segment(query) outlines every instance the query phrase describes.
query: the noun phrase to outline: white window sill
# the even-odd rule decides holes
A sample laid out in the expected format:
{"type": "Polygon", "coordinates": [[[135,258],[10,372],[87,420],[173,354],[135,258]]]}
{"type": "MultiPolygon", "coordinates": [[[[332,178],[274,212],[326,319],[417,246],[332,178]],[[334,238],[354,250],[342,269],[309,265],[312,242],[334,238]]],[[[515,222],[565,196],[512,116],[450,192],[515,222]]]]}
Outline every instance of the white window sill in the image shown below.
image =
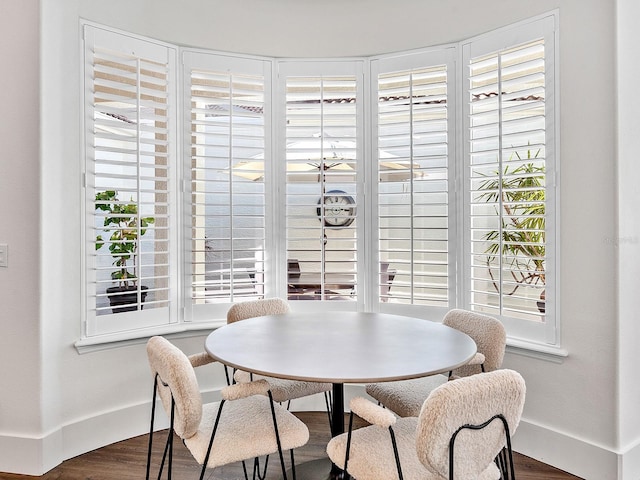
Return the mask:
{"type": "Polygon", "coordinates": [[[76,342],[74,346],[80,354],[112,349],[130,345],[142,344],[146,343],[149,338],[155,335],[161,335],[170,338],[184,338],[198,336],[206,334],[219,327],[226,324],[226,320],[217,320],[206,322],[182,323],[169,325],[114,334],[83,338],[76,342]]]}
{"type": "Polygon", "coordinates": [[[569,354],[568,351],[557,346],[546,344],[542,344],[514,338],[507,338],[506,352],[514,354],[539,359],[556,363],[562,363],[569,354]]]}

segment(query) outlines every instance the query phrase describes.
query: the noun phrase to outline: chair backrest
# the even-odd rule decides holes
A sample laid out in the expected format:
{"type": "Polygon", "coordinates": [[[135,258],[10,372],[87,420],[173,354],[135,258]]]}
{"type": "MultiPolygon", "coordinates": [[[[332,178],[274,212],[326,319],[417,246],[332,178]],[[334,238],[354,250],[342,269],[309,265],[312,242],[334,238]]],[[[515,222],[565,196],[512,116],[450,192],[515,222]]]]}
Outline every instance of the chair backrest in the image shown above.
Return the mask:
{"type": "Polygon", "coordinates": [[[300,277],[301,271],[299,261],[296,259],[288,259],[288,277],[291,279],[296,279],[300,277]]]}
{"type": "MultiPolygon", "coordinates": [[[[515,432],[520,420],[525,400],[526,387],[522,376],[514,370],[504,370],[478,374],[448,382],[434,389],[422,406],[418,422],[416,447],[419,459],[427,469],[449,479],[449,443],[452,436],[463,425],[480,425],[498,414],[504,415],[512,436],[515,432]]],[[[492,468],[492,463],[506,443],[506,438],[503,423],[498,418],[482,429],[476,430],[464,429],[457,435],[454,450],[454,478],[480,478],[480,474],[488,468],[492,468]]]]}
{"type": "MultiPolygon", "coordinates": [[[[499,369],[501,367],[505,352],[506,342],[506,332],[504,327],[501,322],[494,318],[489,316],[461,309],[453,309],[446,314],[442,323],[468,335],[475,341],[478,351],[483,354],[485,358],[484,367],[487,372],[499,369]]],[[[453,373],[458,376],[467,376],[480,372],[480,366],[462,366],[453,373]]]]}
{"type": "Polygon", "coordinates": [[[380,285],[380,298],[382,302],[387,302],[390,292],[391,287],[396,274],[396,269],[389,269],[390,264],[387,262],[381,262],[380,285]]]}
{"type": "Polygon", "coordinates": [[[167,415],[170,417],[172,396],[175,402],[174,429],[177,435],[184,439],[189,438],[197,432],[202,418],[202,400],[194,368],[186,355],[179,349],[164,338],[159,336],[154,336],[147,341],[147,352],[149,363],[153,377],[158,376],[157,390],[167,415]]]}
{"type": "Polygon", "coordinates": [[[230,307],[227,313],[227,323],[232,323],[238,321],[265,315],[271,315],[287,313],[291,310],[288,302],[279,298],[270,298],[268,299],[264,299],[241,302],[235,304],[230,307]]]}

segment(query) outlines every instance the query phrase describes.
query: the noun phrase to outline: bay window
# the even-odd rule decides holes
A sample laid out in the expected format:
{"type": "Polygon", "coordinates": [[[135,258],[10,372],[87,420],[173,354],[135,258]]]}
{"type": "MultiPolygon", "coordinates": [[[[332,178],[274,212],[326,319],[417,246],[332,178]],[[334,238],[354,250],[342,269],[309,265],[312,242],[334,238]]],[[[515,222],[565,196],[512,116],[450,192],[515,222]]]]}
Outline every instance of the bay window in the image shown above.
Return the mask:
{"type": "Polygon", "coordinates": [[[182,48],[88,24],[84,25],[85,65],[85,228],[86,337],[100,337],[112,332],[149,332],[151,328],[195,329],[222,323],[232,302],[277,296],[293,301],[296,309],[373,310],[439,320],[449,308],[466,308],[501,318],[511,337],[557,346],[556,131],[555,83],[556,16],[549,14],[452,45],[366,58],[330,60],[277,59],[182,48]],[[107,288],[130,285],[132,295],[120,306],[111,306],[107,288]]]}

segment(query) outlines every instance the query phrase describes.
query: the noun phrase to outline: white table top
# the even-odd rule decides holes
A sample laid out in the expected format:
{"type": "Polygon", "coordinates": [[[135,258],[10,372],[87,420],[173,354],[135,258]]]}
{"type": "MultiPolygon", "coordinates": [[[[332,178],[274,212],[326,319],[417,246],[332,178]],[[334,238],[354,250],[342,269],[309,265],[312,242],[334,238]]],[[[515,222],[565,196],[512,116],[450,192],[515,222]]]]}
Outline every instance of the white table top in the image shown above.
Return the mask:
{"type": "Polygon", "coordinates": [[[427,320],[387,314],[354,312],[293,313],[252,318],[218,328],[207,337],[204,347],[212,357],[227,365],[259,374],[296,380],[338,383],[365,383],[409,379],[450,371],[466,363],[476,354],[476,345],[470,337],[452,328],[427,320]]]}

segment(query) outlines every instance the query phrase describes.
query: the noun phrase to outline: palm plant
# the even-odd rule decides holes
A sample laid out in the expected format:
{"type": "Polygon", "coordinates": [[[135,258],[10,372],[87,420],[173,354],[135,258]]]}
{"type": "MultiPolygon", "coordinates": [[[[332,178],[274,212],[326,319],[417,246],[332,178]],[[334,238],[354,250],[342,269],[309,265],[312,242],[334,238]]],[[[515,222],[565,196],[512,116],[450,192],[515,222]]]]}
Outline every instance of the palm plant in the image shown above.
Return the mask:
{"type": "MultiPolygon", "coordinates": [[[[501,204],[502,216],[497,208],[495,213],[501,216],[501,229],[488,231],[482,238],[490,244],[484,252],[488,255],[486,260],[491,280],[496,292],[500,290],[492,268],[496,263],[498,255],[502,257],[503,267],[507,267],[514,282],[513,287],[506,295],[512,295],[523,285],[546,285],[545,270],[545,168],[543,164],[533,161],[541,154],[539,149],[534,155],[529,149],[524,164],[519,152],[515,152],[518,161],[516,169],[509,165],[505,166],[503,173],[481,183],[478,190],[483,192],[478,198],[488,203],[501,204]]],[[[544,312],[544,303],[538,307],[544,312]]],[[[543,290],[540,299],[545,299],[543,290]]]]}

